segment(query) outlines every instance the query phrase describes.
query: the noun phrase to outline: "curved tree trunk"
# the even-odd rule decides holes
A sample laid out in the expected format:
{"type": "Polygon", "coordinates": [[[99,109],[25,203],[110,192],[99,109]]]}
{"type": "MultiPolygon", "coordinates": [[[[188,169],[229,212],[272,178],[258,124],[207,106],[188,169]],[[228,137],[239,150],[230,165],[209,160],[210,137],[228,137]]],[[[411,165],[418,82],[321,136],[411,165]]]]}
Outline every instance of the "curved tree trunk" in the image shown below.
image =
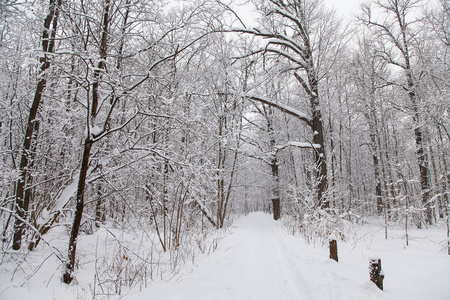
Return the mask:
{"type": "Polygon", "coordinates": [[[33,160],[34,154],[31,148],[36,146],[32,146],[36,139],[35,137],[37,133],[39,125],[36,117],[47,82],[46,78],[44,74],[51,66],[50,60],[48,54],[54,52],[55,38],[59,13],[58,9],[61,4],[61,0],[50,0],[49,8],[49,12],[44,22],[44,30],[42,34],[42,49],[45,55],[40,58],[40,67],[38,75],[39,80],[37,84],[32,104],[29,113],[24,140],[21,152],[21,157],[19,169],[20,175],[16,185],[15,203],[17,215],[21,218],[16,218],[14,226],[13,249],[17,250],[21,248],[21,242],[24,231],[25,225],[21,220],[27,218],[28,209],[30,201],[30,193],[26,190],[29,179],[28,170],[33,160]]]}

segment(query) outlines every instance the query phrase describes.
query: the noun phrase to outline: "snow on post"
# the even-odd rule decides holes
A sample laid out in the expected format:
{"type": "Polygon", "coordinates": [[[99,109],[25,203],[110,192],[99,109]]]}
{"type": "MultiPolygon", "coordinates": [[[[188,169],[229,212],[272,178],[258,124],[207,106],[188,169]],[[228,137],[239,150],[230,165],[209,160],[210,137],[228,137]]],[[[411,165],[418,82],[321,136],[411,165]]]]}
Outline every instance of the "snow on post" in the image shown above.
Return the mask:
{"type": "Polygon", "coordinates": [[[376,257],[372,257],[374,258],[370,258],[369,267],[370,280],[376,284],[379,289],[383,290],[383,287],[384,273],[381,267],[381,259],[376,257]]]}
{"type": "Polygon", "coordinates": [[[334,235],[330,235],[329,237],[329,241],[330,259],[336,260],[334,261],[338,262],[338,257],[337,242],[336,238],[334,235]]]}

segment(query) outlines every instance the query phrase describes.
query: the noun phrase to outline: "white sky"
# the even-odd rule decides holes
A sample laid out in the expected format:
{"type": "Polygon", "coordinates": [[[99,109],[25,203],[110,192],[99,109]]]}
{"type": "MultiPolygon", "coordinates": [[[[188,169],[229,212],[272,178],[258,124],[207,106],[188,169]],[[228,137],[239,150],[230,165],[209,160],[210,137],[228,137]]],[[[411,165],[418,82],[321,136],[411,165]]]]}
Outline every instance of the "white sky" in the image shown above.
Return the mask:
{"type": "MultiPolygon", "coordinates": [[[[368,0],[324,0],[324,3],[327,7],[335,9],[338,15],[341,15],[349,19],[358,14],[360,10],[360,3],[366,2],[368,0]]],[[[232,6],[238,14],[246,24],[252,26],[252,23],[256,23],[252,14],[253,6],[246,0],[237,0],[239,1],[234,1],[232,6]],[[248,4],[242,6],[238,4],[244,3],[247,2],[248,4]]]]}
{"type": "Polygon", "coordinates": [[[360,3],[366,2],[363,0],[324,0],[325,5],[331,8],[334,8],[338,14],[342,14],[346,17],[352,17],[352,15],[356,15],[359,11],[360,5],[360,3]]]}
{"type": "MultiPolygon", "coordinates": [[[[342,16],[349,20],[356,20],[356,18],[361,12],[361,7],[360,9],[362,3],[370,2],[370,0],[324,0],[324,5],[335,10],[337,14],[342,16]]],[[[257,25],[256,21],[254,19],[253,11],[254,7],[249,0],[234,0],[232,6],[245,23],[250,26],[257,25]],[[246,5],[238,5],[241,3],[249,3],[246,5]]],[[[422,3],[423,5],[432,4],[436,5],[437,0],[424,0],[422,3]]],[[[235,25],[240,26],[238,24],[236,23],[235,25]]]]}

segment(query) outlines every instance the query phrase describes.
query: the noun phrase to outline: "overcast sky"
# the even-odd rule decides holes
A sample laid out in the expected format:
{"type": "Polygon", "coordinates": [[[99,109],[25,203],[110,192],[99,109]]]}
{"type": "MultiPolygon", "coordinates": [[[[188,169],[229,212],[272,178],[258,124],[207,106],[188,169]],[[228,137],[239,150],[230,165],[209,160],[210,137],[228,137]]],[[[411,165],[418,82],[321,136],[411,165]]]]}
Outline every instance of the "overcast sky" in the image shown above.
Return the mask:
{"type": "Polygon", "coordinates": [[[325,5],[326,5],[331,8],[333,8],[340,14],[350,17],[353,15],[351,14],[355,14],[359,11],[360,3],[364,2],[364,0],[325,0],[325,5]]]}
{"type": "MultiPolygon", "coordinates": [[[[357,15],[360,10],[360,3],[366,2],[368,0],[324,0],[325,5],[330,8],[334,8],[339,15],[342,15],[348,18],[352,18],[352,16],[357,15]]],[[[253,7],[251,4],[242,6],[238,4],[249,1],[247,0],[238,0],[232,5],[235,10],[245,23],[250,24],[254,22],[254,18],[252,15],[253,7]]]]}

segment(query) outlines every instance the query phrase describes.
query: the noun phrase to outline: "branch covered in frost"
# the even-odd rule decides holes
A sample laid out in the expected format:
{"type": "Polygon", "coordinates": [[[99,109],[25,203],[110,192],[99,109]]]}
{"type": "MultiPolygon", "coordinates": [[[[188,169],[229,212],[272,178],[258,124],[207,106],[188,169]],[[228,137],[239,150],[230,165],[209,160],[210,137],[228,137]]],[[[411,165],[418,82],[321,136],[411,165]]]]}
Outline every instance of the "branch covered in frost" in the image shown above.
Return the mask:
{"type": "Polygon", "coordinates": [[[263,32],[256,28],[252,29],[240,28],[233,28],[224,31],[229,32],[233,32],[250,34],[261,37],[265,39],[269,39],[266,47],[256,51],[252,52],[252,54],[256,54],[262,52],[270,52],[278,54],[284,57],[297,64],[302,68],[306,68],[305,62],[307,61],[306,57],[304,53],[304,47],[303,47],[295,41],[287,36],[279,33],[263,32]],[[276,48],[269,48],[270,45],[276,45],[283,46],[291,50],[301,58],[301,60],[296,58],[291,54],[276,48]]]}
{"type": "Polygon", "coordinates": [[[277,152],[282,150],[288,147],[295,147],[305,149],[310,149],[312,148],[317,149],[321,148],[321,145],[317,144],[313,144],[309,142],[302,142],[290,141],[283,145],[275,146],[275,147],[277,150],[277,152]]]}
{"type": "Polygon", "coordinates": [[[300,111],[287,105],[280,103],[271,101],[271,100],[257,96],[247,95],[243,96],[247,98],[276,108],[282,111],[283,112],[295,117],[300,120],[304,122],[310,126],[311,128],[312,124],[311,120],[307,114],[300,111]]]}
{"type": "Polygon", "coordinates": [[[195,203],[202,213],[212,225],[212,226],[217,227],[217,226],[212,217],[211,218],[211,214],[208,210],[207,207],[206,207],[194,197],[193,198],[193,202],[195,203]]]}

